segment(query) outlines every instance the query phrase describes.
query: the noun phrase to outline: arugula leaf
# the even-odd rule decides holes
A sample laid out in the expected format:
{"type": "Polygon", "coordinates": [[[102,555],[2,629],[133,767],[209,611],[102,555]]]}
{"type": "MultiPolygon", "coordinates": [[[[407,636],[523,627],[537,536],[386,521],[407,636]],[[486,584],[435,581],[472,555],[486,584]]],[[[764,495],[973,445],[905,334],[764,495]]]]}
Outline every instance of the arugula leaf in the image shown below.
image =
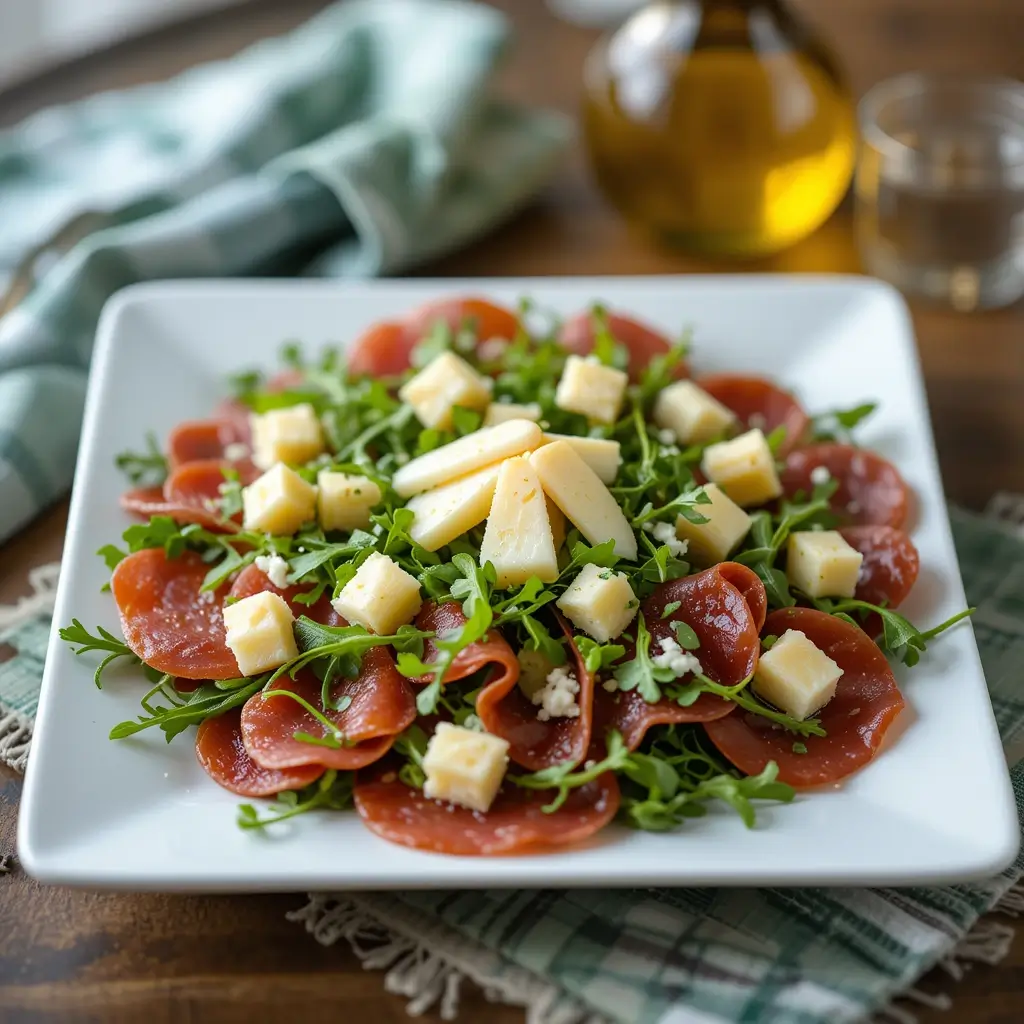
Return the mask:
{"type": "Polygon", "coordinates": [[[675,633],[677,642],[684,651],[691,651],[699,649],[701,645],[700,640],[695,631],[685,622],[681,620],[675,620],[671,623],[671,627],[675,633]]]}
{"type": "Polygon", "coordinates": [[[842,441],[851,444],[853,430],[864,420],[877,410],[877,402],[866,402],[848,409],[831,410],[814,416],[811,423],[813,441],[842,441]]]}
{"type": "Polygon", "coordinates": [[[406,760],[398,772],[401,781],[412,788],[422,788],[425,781],[425,772],[423,766],[423,761],[428,744],[428,738],[423,729],[414,723],[398,736],[393,744],[392,751],[406,760]]]}
{"type": "Polygon", "coordinates": [[[145,487],[159,487],[166,479],[169,471],[167,460],[160,448],[155,434],[149,431],[146,436],[146,449],[142,452],[123,451],[115,457],[115,465],[129,480],[134,486],[145,487]]]}
{"type": "Polygon", "coordinates": [[[91,635],[78,619],[73,619],[71,625],[59,629],[59,637],[71,645],[76,655],[97,651],[106,652],[106,656],[101,660],[94,673],[94,682],[98,690],[102,688],[102,675],[109,665],[121,658],[128,658],[131,664],[141,664],[141,661],[127,645],[101,626],[97,626],[97,636],[91,635]]]}
{"type": "Polygon", "coordinates": [[[267,816],[261,818],[253,804],[243,804],[239,806],[236,820],[238,827],[248,830],[264,828],[316,809],[344,810],[351,805],[355,773],[327,770],[321,778],[301,791],[286,790],[278,795],[267,816]]]}
{"type": "Polygon", "coordinates": [[[588,637],[580,635],[574,638],[576,646],[583,660],[587,672],[594,675],[618,661],[625,653],[625,647],[617,643],[600,644],[588,637]]]}
{"type": "Polygon", "coordinates": [[[662,698],[662,691],[659,684],[673,682],[677,677],[672,668],[656,666],[650,654],[651,637],[642,612],[637,618],[635,654],[633,659],[618,665],[613,674],[620,690],[627,691],[636,690],[647,703],[656,703],[662,698]]]}
{"type": "Polygon", "coordinates": [[[107,544],[98,549],[96,554],[103,558],[107,568],[112,570],[127,556],[127,552],[121,550],[113,544],[107,544]]]}
{"type": "Polygon", "coordinates": [[[542,808],[544,813],[554,813],[565,803],[571,790],[592,782],[607,771],[621,771],[628,765],[630,756],[620,734],[614,730],[609,730],[606,739],[607,754],[603,759],[577,771],[580,761],[563,762],[527,775],[507,775],[508,781],[521,788],[537,790],[556,789],[556,794],[553,800],[542,808]]]}

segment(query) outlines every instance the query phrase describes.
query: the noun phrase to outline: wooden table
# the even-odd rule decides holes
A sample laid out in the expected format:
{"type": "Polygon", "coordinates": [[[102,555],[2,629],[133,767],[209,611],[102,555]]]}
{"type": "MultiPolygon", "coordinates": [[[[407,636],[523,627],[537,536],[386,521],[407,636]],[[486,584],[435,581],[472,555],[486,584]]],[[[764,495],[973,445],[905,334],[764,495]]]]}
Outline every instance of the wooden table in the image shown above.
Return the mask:
{"type": "MultiPolygon", "coordinates": [[[[342,1012],[351,1020],[406,1021],[402,1000],[382,993],[379,976],[363,972],[346,948],[323,949],[283,918],[303,901],[300,896],[204,897],[110,895],[42,888],[17,870],[0,880],[0,1021],[27,1021],[258,1021],[293,1015],[306,1021],[342,1012]]],[[[921,308],[913,310],[944,478],[951,499],[978,508],[997,490],[1024,490],[1024,308],[1011,310],[967,317],[921,308]]],[[[910,68],[984,71],[1024,78],[1024,14],[1017,0],[793,0],[840,46],[858,92],[886,75],[910,68]]],[[[460,275],[708,272],[725,269],[655,248],[630,234],[593,189],[578,150],[532,209],[472,248],[424,269],[424,274],[460,275]]],[[[281,3],[255,0],[244,13],[209,18],[71,65],[0,96],[0,122],[9,122],[41,106],[109,87],[165,76],[193,62],[226,55],[255,38],[287,28],[323,4],[304,0],[281,3]]],[[[555,21],[537,0],[501,0],[517,30],[519,44],[502,77],[508,94],[522,101],[574,111],[579,87],[581,62],[594,34],[555,21]]],[[[976,968],[955,990],[955,1009],[946,1015],[922,1011],[923,1024],[1010,1024],[1024,1019],[1024,934],[1000,968],[976,968]]],[[[859,269],[845,209],[812,238],[778,257],[740,268],[749,270],[855,272],[859,269]]],[[[28,568],[59,556],[67,509],[62,503],[2,549],[1,603],[22,594],[28,568]]],[[[20,780],[0,768],[0,851],[12,849],[20,780]]],[[[471,993],[463,1000],[464,1019],[507,1024],[523,1019],[520,1011],[494,1007],[471,993]]],[[[938,974],[923,983],[926,990],[947,989],[949,980],[938,974]]]]}

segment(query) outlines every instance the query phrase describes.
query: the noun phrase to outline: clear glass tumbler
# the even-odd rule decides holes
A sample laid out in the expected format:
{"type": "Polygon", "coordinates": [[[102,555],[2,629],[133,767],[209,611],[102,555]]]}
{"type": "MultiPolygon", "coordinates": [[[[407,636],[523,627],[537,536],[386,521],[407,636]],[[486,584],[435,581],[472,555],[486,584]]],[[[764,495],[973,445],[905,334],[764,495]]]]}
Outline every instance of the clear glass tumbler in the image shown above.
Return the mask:
{"type": "Polygon", "coordinates": [[[862,142],[856,175],[856,217],[858,241],[865,268],[910,294],[945,303],[960,311],[1009,305],[1024,295],[1024,84],[1008,79],[947,77],[910,73],[878,84],[862,99],[859,110],[862,142]]]}

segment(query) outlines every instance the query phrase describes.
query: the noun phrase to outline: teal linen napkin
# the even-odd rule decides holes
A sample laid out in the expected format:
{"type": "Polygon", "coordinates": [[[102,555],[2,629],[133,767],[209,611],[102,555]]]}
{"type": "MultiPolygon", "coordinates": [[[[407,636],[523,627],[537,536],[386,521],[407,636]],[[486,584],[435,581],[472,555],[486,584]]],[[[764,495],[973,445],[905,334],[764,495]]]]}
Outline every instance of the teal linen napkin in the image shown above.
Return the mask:
{"type": "Polygon", "coordinates": [[[0,321],[0,542],[68,489],[72,475],[92,342],[99,311],[113,292],[134,282],[162,278],[294,274],[365,276],[395,273],[458,247],[496,225],[529,200],[549,177],[569,138],[568,122],[561,115],[512,107],[494,99],[489,85],[509,33],[502,15],[484,6],[450,0],[358,0],[333,6],[288,36],[259,43],[230,60],[196,68],[167,83],[96,96],[64,108],[46,110],[0,136],[0,280],[83,213],[102,225],[45,272],[34,290],[0,321]]]}
{"type": "MultiPolygon", "coordinates": [[[[369,967],[387,968],[386,986],[411,998],[410,1012],[422,1012],[437,1003],[444,1017],[454,1015],[460,979],[470,977],[497,999],[529,1008],[529,1024],[578,1024],[608,1020],[626,1024],[832,1024],[864,1020],[910,990],[923,973],[942,961],[955,976],[964,960],[997,960],[1007,949],[1013,932],[1003,924],[978,919],[1006,901],[1024,910],[1024,895],[1009,893],[1024,871],[1021,859],[995,878],[972,884],[896,889],[677,889],[585,891],[443,891],[314,895],[306,908],[294,914],[321,943],[347,939],[369,967]]],[[[1009,757],[1019,756],[1024,735],[1024,543],[996,523],[953,509],[954,534],[969,602],[978,606],[974,624],[999,727],[1009,757]]],[[[17,656],[0,666],[0,759],[24,768],[47,640],[57,565],[35,571],[32,593],[17,610],[0,609],[0,640],[15,647],[17,656]]],[[[1024,763],[1010,773],[1019,808],[1024,809],[1024,763]]],[[[914,1017],[891,1012],[889,1019],[908,1024],[914,1017]]]]}

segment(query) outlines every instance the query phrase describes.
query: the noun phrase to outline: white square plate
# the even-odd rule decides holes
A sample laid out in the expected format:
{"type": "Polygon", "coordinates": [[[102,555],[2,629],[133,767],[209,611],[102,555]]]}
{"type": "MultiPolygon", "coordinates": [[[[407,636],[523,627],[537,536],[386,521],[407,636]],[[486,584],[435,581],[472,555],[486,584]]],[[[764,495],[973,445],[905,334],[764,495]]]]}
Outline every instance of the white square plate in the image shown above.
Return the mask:
{"type": "MultiPolygon", "coordinates": [[[[240,831],[234,823],[238,799],[206,778],[185,735],[169,746],[156,731],[113,743],[106,738],[111,726],[138,713],[139,684],[132,672],[112,677],[101,692],[92,683],[93,664],[52,635],[21,817],[19,847],[25,869],[42,881],[133,889],[280,890],[314,888],[629,886],[735,884],[890,884],[963,879],[996,873],[1014,857],[1019,831],[1006,770],[972,631],[962,625],[936,643],[915,671],[896,670],[909,702],[881,757],[842,786],[802,795],[790,806],[763,806],[752,832],[732,812],[713,813],[669,835],[609,828],[585,846],[548,855],[471,859],[416,852],[378,840],[350,813],[311,814],[269,835],[240,831]]],[[[770,375],[797,392],[811,410],[848,406],[870,397],[882,403],[862,437],[896,463],[917,495],[913,534],[924,568],[905,612],[923,625],[938,622],[964,606],[909,318],[896,293],[864,278],[726,277],[429,281],[344,284],[331,282],[168,283],[127,289],[107,306],[99,331],[54,622],[119,627],[113,601],[99,591],[107,576],[96,549],[118,538],[128,521],[116,502],[125,485],[112,462],[116,451],[138,445],[147,429],[165,435],[180,420],[205,416],[225,391],[224,376],[255,364],[272,365],[283,339],[300,339],[310,346],[353,338],[368,325],[442,294],[484,294],[510,304],[525,294],[566,315],[596,300],[632,312],[672,333],[693,324],[697,370],[729,369],[770,375]]]]}

